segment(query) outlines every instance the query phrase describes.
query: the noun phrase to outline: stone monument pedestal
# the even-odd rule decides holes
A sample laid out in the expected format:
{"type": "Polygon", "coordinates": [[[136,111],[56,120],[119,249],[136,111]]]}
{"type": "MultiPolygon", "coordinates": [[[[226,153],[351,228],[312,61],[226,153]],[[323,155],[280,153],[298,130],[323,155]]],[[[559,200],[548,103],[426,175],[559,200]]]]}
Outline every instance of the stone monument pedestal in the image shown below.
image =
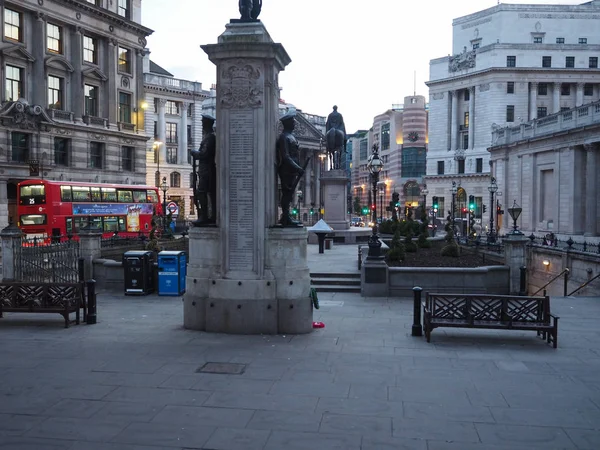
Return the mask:
{"type": "Polygon", "coordinates": [[[526,265],[526,247],[529,241],[529,239],[522,234],[508,234],[503,241],[505,249],[505,264],[509,266],[510,270],[510,295],[519,295],[520,289],[520,268],[526,265]]]}
{"type": "Polygon", "coordinates": [[[349,178],[344,170],[331,170],[323,173],[320,180],[323,191],[324,203],[324,220],[335,230],[348,230],[350,227],[350,221],[347,209],[347,199],[349,178]]]}
{"type": "Polygon", "coordinates": [[[193,228],[190,232],[190,249],[184,306],[184,327],[188,329],[237,334],[294,334],[312,332],[312,302],[310,296],[310,279],[307,261],[307,230],[302,227],[283,228],[277,225],[277,182],[275,165],[279,94],[278,74],[291,61],[282,45],[273,42],[261,21],[245,22],[228,23],[217,44],[201,46],[217,68],[216,128],[217,202],[217,226],[193,228]]]}

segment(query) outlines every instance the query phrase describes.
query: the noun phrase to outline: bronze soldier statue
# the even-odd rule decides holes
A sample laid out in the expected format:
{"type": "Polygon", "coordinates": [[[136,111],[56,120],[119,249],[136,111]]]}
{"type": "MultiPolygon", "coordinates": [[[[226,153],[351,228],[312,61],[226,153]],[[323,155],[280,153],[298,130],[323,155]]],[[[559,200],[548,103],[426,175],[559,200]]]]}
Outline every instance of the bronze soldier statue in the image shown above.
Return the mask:
{"type": "Polygon", "coordinates": [[[326,124],[326,140],[327,150],[331,159],[333,169],[339,169],[342,149],[345,151],[346,147],[346,139],[347,139],[345,126],[343,116],[337,111],[338,107],[333,105],[333,111],[328,116],[326,124]]]}
{"type": "Polygon", "coordinates": [[[202,114],[203,139],[198,150],[192,150],[193,176],[194,185],[193,188],[195,205],[197,210],[198,220],[193,224],[198,225],[208,225],[216,223],[216,166],[215,162],[216,150],[216,136],[213,127],[216,119],[210,115],[202,114]],[[211,213],[209,217],[209,198],[210,200],[210,211],[211,213]]]}
{"type": "Polygon", "coordinates": [[[257,20],[262,8],[262,0],[239,0],[239,9],[241,16],[241,20],[257,20]]]}
{"type": "Polygon", "coordinates": [[[279,119],[283,126],[283,131],[279,136],[277,142],[277,169],[281,185],[281,194],[280,205],[282,210],[282,214],[279,222],[282,226],[287,227],[299,226],[301,224],[290,217],[290,207],[296,187],[300,178],[304,174],[304,170],[299,164],[300,151],[298,141],[292,133],[294,129],[296,112],[292,110],[279,119]]]}

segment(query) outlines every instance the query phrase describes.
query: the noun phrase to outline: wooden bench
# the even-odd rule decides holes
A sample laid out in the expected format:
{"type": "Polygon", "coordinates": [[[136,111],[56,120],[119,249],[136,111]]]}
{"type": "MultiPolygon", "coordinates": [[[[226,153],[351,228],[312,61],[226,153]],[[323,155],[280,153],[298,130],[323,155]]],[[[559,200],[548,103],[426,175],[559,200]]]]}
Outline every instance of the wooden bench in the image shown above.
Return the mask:
{"type": "Polygon", "coordinates": [[[75,323],[80,324],[80,309],[85,305],[84,292],[84,283],[40,283],[18,282],[0,282],[0,319],[3,312],[46,313],[58,313],[62,315],[65,321],[65,329],[70,326],[70,313],[76,313],[75,323]]]}
{"type": "Polygon", "coordinates": [[[427,293],[424,305],[424,331],[428,342],[430,342],[432,329],[441,327],[498,329],[535,331],[545,339],[548,343],[553,342],[553,348],[557,348],[558,321],[559,317],[550,314],[550,297],[535,297],[465,294],[449,294],[427,293]]]}

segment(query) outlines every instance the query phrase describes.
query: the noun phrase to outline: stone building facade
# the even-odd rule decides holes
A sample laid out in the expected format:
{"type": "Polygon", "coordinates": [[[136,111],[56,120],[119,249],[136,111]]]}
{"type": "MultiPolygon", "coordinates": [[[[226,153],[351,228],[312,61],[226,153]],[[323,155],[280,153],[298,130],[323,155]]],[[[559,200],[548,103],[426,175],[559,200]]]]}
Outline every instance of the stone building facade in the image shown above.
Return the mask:
{"type": "MultiPolygon", "coordinates": [[[[466,16],[455,19],[453,23],[453,55],[432,60],[430,64],[430,93],[429,150],[427,160],[427,181],[430,202],[433,195],[440,199],[439,217],[446,215],[452,202],[451,183],[456,182],[459,188],[455,198],[458,223],[466,222],[463,212],[471,195],[476,199],[475,218],[485,231],[488,225],[487,215],[483,213],[484,205],[490,209],[488,189],[490,182],[490,158],[487,150],[492,143],[492,130],[512,126],[600,100],[600,74],[598,63],[600,55],[600,36],[597,31],[597,24],[600,17],[600,0],[595,0],[578,5],[523,5],[503,4],[466,16]]],[[[501,203],[506,194],[501,187],[498,198],[501,203]]]]}
{"type": "Polygon", "coordinates": [[[191,155],[190,151],[200,145],[202,138],[202,123],[203,104],[210,96],[210,92],[202,89],[201,83],[176,78],[170,73],[151,61],[147,55],[144,60],[144,82],[146,109],[145,135],[152,137],[146,142],[146,184],[160,186],[164,177],[168,186],[167,201],[173,201],[179,204],[179,219],[192,220],[197,219],[193,198],[193,189],[191,155]]]}
{"type": "Polygon", "coordinates": [[[153,31],[141,25],[141,0],[4,0],[0,5],[3,19],[0,46],[0,67],[2,78],[0,117],[0,229],[6,225],[9,217],[16,219],[17,183],[32,178],[94,182],[144,184],[146,168],[143,98],[143,57],[147,37],[153,31]],[[30,171],[32,160],[39,163],[39,176],[30,171]]]}

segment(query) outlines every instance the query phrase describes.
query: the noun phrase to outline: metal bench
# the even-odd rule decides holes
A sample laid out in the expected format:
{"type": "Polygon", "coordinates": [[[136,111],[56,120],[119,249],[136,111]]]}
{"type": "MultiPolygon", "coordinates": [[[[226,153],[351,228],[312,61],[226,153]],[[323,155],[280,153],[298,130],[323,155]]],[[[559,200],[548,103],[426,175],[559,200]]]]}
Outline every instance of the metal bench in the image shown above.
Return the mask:
{"type": "Polygon", "coordinates": [[[65,321],[65,329],[70,326],[70,313],[76,313],[75,323],[80,324],[80,309],[85,306],[84,291],[84,283],[41,283],[19,282],[0,282],[0,319],[4,312],[29,313],[58,313],[62,315],[65,321]]]}
{"type": "Polygon", "coordinates": [[[495,329],[536,331],[538,335],[557,348],[558,336],[558,317],[550,313],[550,297],[535,297],[465,294],[453,294],[427,293],[424,305],[424,331],[428,342],[430,342],[433,329],[441,327],[468,328],[495,329]]]}

